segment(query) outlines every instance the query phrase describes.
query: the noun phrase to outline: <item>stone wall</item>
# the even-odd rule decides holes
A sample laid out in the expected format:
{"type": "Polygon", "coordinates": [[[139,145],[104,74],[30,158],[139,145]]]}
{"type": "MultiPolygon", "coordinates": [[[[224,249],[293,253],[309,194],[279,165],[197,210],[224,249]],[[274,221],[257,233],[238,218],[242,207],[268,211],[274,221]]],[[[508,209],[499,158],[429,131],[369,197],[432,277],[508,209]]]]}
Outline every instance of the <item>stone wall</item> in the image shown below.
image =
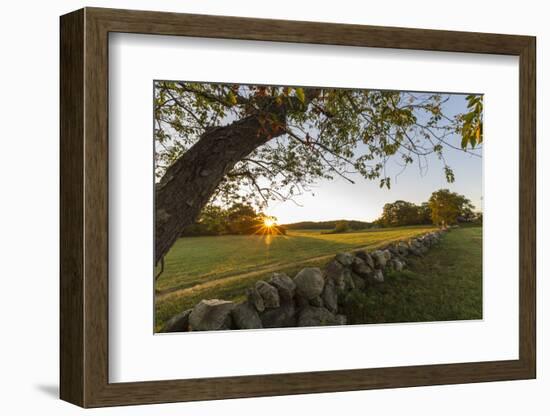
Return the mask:
{"type": "Polygon", "coordinates": [[[161,332],[174,332],[292,327],[339,325],[345,325],[348,319],[344,313],[343,303],[347,294],[353,290],[366,291],[370,286],[384,284],[385,272],[389,270],[401,271],[407,264],[407,256],[421,256],[440,241],[443,231],[434,231],[412,239],[393,243],[383,248],[370,252],[362,250],[337,254],[323,269],[311,267],[303,268],[293,279],[284,273],[274,273],[268,281],[260,280],[246,290],[247,300],[239,303],[217,299],[206,299],[201,301],[192,308],[184,311],[170,319],[161,332]]]}

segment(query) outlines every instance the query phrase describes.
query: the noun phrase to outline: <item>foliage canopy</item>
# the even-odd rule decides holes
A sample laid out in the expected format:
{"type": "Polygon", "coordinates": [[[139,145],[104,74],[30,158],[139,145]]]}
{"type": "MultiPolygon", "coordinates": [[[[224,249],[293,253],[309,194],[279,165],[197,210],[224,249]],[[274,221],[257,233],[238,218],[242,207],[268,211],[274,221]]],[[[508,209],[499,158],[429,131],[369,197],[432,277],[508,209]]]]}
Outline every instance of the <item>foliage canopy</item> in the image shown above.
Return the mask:
{"type": "Polygon", "coordinates": [[[353,183],[355,173],[367,179],[378,179],[380,186],[390,188],[392,172],[387,169],[389,159],[396,160],[401,170],[416,162],[420,170],[425,169],[428,156],[434,154],[440,160],[447,182],[454,182],[454,173],[445,160],[444,149],[453,148],[479,156],[483,140],[482,119],[482,95],[466,96],[468,112],[451,116],[444,114],[444,104],[450,99],[449,95],[433,93],[293,87],[158,81],[155,85],[154,128],[156,152],[156,176],[161,179],[168,167],[200,139],[204,133],[221,126],[225,126],[252,115],[259,118],[262,131],[255,134],[267,133],[267,140],[225,174],[209,202],[229,207],[235,200],[261,207],[271,200],[292,200],[297,195],[311,191],[311,185],[318,179],[331,179],[338,176],[353,183]],[[460,143],[454,143],[455,134],[462,138],[460,143]]]}

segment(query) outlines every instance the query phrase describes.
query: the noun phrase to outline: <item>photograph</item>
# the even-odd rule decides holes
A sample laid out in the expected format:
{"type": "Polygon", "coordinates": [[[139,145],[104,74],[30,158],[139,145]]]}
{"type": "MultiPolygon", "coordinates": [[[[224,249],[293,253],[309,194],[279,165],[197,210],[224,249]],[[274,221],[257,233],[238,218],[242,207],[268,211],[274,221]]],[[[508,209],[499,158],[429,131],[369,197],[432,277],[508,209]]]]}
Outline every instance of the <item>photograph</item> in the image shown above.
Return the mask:
{"type": "Polygon", "coordinates": [[[482,320],[483,140],[483,94],[472,92],[461,93],[198,82],[156,79],[153,84],[154,196],[155,233],[154,252],[154,333],[162,333],[396,323],[482,320]]]}

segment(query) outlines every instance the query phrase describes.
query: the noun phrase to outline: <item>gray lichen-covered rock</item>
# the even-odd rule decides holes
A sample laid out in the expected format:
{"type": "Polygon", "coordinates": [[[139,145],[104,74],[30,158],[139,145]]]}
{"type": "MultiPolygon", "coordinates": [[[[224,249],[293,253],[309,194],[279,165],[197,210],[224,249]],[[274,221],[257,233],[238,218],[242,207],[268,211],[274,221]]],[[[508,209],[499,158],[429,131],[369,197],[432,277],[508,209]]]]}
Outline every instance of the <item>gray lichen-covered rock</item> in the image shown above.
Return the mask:
{"type": "Polygon", "coordinates": [[[390,244],[387,249],[389,250],[392,256],[398,256],[400,254],[398,249],[396,245],[394,244],[390,244]]]}
{"type": "Polygon", "coordinates": [[[371,267],[369,267],[363,259],[357,256],[356,256],[353,261],[352,268],[353,272],[354,272],[362,277],[368,277],[373,271],[371,267]]]}
{"type": "Polygon", "coordinates": [[[352,272],[351,275],[354,284],[354,288],[358,290],[364,291],[366,288],[366,283],[365,278],[362,277],[357,274],[352,272]]]}
{"type": "Polygon", "coordinates": [[[384,282],[384,277],[383,273],[381,269],[376,269],[372,277],[372,280],[378,283],[380,283],[384,282]]]}
{"type": "Polygon", "coordinates": [[[349,312],[349,299],[353,298],[361,300],[366,296],[361,291],[385,280],[384,273],[391,271],[401,272],[408,261],[406,256],[410,254],[421,256],[440,241],[443,231],[436,231],[412,238],[406,242],[402,241],[392,243],[371,253],[364,250],[359,250],[352,253],[340,253],[321,270],[317,268],[304,268],[292,279],[284,273],[274,273],[268,282],[260,280],[247,289],[247,301],[238,304],[218,299],[202,300],[193,309],[187,310],[171,318],[161,331],[166,332],[195,331],[205,331],[225,329],[246,329],[303,326],[343,325],[349,322],[363,322],[354,318],[355,313],[349,312]],[[344,311],[348,316],[342,315],[344,311]]]}
{"type": "Polygon", "coordinates": [[[251,305],[255,307],[258,312],[263,312],[265,309],[265,305],[262,297],[258,292],[255,287],[249,287],[246,292],[248,301],[251,305]]]}
{"type": "Polygon", "coordinates": [[[284,273],[274,273],[271,278],[269,282],[272,286],[276,287],[279,293],[280,301],[283,302],[291,302],[295,294],[296,286],[295,282],[287,275],[284,273]]]}
{"type": "Polygon", "coordinates": [[[355,284],[352,276],[352,272],[348,270],[345,270],[344,275],[344,286],[343,291],[346,292],[355,289],[355,284]]]}
{"type": "Polygon", "coordinates": [[[237,329],[255,329],[262,328],[262,323],[256,309],[246,301],[237,305],[231,312],[232,319],[234,324],[237,329]]]}
{"type": "Polygon", "coordinates": [[[310,305],[309,300],[297,293],[296,294],[294,298],[294,303],[297,308],[299,308],[306,307],[310,305]]]}
{"type": "Polygon", "coordinates": [[[403,264],[399,259],[395,258],[391,260],[391,263],[394,270],[399,272],[403,270],[403,264]]]}
{"type": "Polygon", "coordinates": [[[319,296],[314,298],[309,301],[309,305],[319,307],[323,307],[324,305],[323,301],[321,297],[322,296],[319,296]]]}
{"type": "Polygon", "coordinates": [[[260,316],[261,321],[264,328],[272,328],[291,327],[296,326],[296,310],[293,304],[284,304],[278,308],[270,309],[263,312],[260,316]]]}
{"type": "Polygon", "coordinates": [[[336,317],[335,315],[328,310],[324,308],[311,306],[306,308],[302,309],[299,314],[297,324],[300,327],[316,326],[339,325],[340,321],[336,317]]]}
{"type": "Polygon", "coordinates": [[[414,245],[410,245],[409,248],[409,253],[415,256],[420,257],[422,256],[422,253],[418,247],[414,245]]]}
{"type": "Polygon", "coordinates": [[[255,287],[256,291],[259,293],[263,300],[265,308],[276,308],[280,306],[279,293],[277,288],[264,281],[260,280],[261,281],[256,282],[255,287]]]}
{"type": "Polygon", "coordinates": [[[327,280],[325,284],[323,292],[321,296],[322,297],[324,306],[330,311],[334,313],[337,311],[338,305],[338,294],[337,289],[335,283],[331,280],[327,280]]]}
{"type": "Polygon", "coordinates": [[[296,285],[296,292],[300,295],[309,300],[310,300],[321,295],[324,285],[324,279],[320,269],[318,268],[304,268],[295,276],[294,281],[296,285]]]}
{"type": "Polygon", "coordinates": [[[352,264],[354,256],[350,253],[340,253],[335,256],[335,259],[339,262],[344,266],[348,267],[352,264]]]}
{"type": "Polygon", "coordinates": [[[189,316],[192,310],[193,309],[188,309],[176,315],[169,320],[162,329],[161,332],[183,332],[188,331],[189,321],[189,316]]]}
{"type": "Polygon", "coordinates": [[[363,259],[368,266],[372,269],[376,268],[375,267],[374,259],[372,257],[370,253],[365,252],[366,254],[363,259]]]}
{"type": "Polygon", "coordinates": [[[194,307],[189,316],[189,328],[193,331],[204,331],[225,329],[229,329],[231,325],[231,311],[235,308],[235,304],[233,302],[216,299],[210,299],[208,300],[203,300],[194,307]]]}
{"type": "Polygon", "coordinates": [[[386,265],[386,257],[382,251],[378,250],[375,251],[371,253],[375,263],[375,267],[381,269],[385,267],[386,265]]]}
{"type": "Polygon", "coordinates": [[[327,264],[324,271],[327,281],[333,281],[337,289],[344,289],[344,273],[346,269],[344,267],[339,261],[333,260],[327,264]]]}
{"type": "Polygon", "coordinates": [[[399,242],[397,247],[400,255],[403,256],[407,256],[409,251],[408,245],[403,242],[399,242]]]}

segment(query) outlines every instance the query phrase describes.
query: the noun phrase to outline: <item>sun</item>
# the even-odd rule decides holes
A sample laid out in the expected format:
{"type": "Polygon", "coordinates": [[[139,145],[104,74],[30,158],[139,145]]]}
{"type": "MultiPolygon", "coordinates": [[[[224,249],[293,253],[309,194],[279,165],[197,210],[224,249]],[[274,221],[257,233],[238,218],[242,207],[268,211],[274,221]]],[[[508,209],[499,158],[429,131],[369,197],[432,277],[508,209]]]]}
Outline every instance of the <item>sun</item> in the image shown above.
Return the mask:
{"type": "Polygon", "coordinates": [[[271,228],[275,225],[275,221],[271,218],[265,218],[264,221],[264,226],[267,228],[271,228]]]}

